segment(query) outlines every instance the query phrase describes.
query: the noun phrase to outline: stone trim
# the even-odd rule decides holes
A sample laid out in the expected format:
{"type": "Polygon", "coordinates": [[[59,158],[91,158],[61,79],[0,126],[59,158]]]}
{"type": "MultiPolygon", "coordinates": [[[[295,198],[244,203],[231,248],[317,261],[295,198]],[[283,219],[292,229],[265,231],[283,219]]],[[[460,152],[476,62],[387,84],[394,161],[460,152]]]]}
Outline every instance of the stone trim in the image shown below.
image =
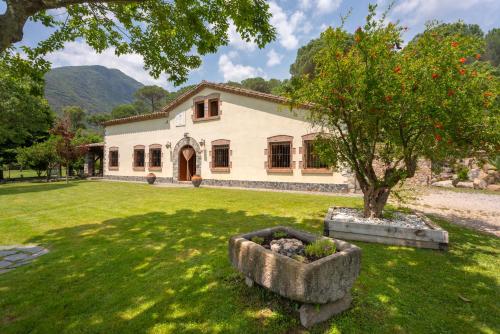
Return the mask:
{"type": "MultiPolygon", "coordinates": [[[[111,171],[117,171],[119,170],[120,158],[119,148],[115,146],[108,148],[108,170],[111,171]],[[117,156],[118,165],[116,166],[112,166],[110,165],[111,161],[111,156],[110,158],[111,152],[117,152],[118,158],[117,156]]],[[[104,159],[104,153],[103,155],[103,161],[104,159]]],[[[104,164],[104,160],[102,163],[104,164]]]]}
{"type": "Polygon", "coordinates": [[[192,116],[191,116],[193,123],[220,119],[221,111],[221,107],[222,105],[220,97],[220,93],[212,93],[206,96],[197,96],[193,98],[192,111],[192,116]],[[210,115],[211,110],[210,109],[210,102],[215,100],[219,101],[218,102],[218,111],[217,115],[213,116],[210,115]],[[204,117],[197,117],[197,105],[200,105],[203,100],[204,117]]]}
{"type": "Polygon", "coordinates": [[[271,174],[274,173],[289,174],[293,174],[293,169],[295,169],[296,163],[294,160],[294,156],[296,152],[295,148],[293,146],[293,136],[285,135],[275,135],[277,136],[267,137],[267,143],[268,141],[267,148],[263,151],[266,156],[266,161],[264,165],[267,172],[271,174]],[[290,168],[275,168],[271,167],[271,144],[276,143],[281,143],[288,142],[290,146],[290,168]]]}
{"type": "Polygon", "coordinates": [[[299,149],[299,153],[301,156],[302,161],[299,162],[299,166],[302,174],[328,174],[332,175],[334,171],[330,168],[313,168],[305,166],[307,159],[307,151],[306,141],[313,141],[322,133],[318,132],[314,133],[307,134],[302,136],[302,145],[299,149]]]}
{"type": "Polygon", "coordinates": [[[204,179],[202,185],[222,186],[229,187],[254,188],[283,190],[300,191],[329,192],[348,192],[348,184],[338,184],[316,183],[285,182],[263,181],[230,180],[204,179]]]}
{"type": "Polygon", "coordinates": [[[232,157],[232,152],[230,144],[230,140],[224,139],[216,139],[218,140],[213,140],[211,143],[211,151],[209,151],[210,160],[209,167],[212,173],[229,173],[232,167],[232,162],[231,155],[232,157]],[[215,153],[214,146],[220,146],[222,145],[228,145],[228,167],[213,167],[214,155],[215,153]]]}
{"type": "Polygon", "coordinates": [[[178,169],[179,165],[179,153],[181,148],[188,145],[194,148],[196,156],[196,174],[201,176],[202,151],[197,141],[192,138],[186,136],[180,140],[175,146],[172,152],[173,178],[174,183],[178,181],[179,171],[178,169]]]}

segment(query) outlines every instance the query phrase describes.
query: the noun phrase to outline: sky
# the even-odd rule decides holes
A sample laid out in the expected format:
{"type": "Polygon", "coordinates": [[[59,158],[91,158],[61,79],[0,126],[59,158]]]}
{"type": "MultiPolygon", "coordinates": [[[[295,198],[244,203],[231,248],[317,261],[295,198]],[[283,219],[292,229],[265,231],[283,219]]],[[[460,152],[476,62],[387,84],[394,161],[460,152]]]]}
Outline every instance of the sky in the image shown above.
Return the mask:
{"type": "MultiPolygon", "coordinates": [[[[277,39],[260,50],[255,44],[242,41],[232,26],[229,32],[229,45],[220,48],[217,53],[204,56],[202,66],[189,74],[189,80],[184,84],[195,84],[203,80],[216,82],[239,81],[249,77],[261,76],[267,79],[273,78],[282,79],[289,78],[289,67],[294,61],[298,49],[312,39],[317,38],[327,26],[340,26],[340,17],[345,15],[350,11],[350,16],[345,26],[348,31],[352,32],[358,27],[364,24],[369,2],[379,4],[379,10],[385,9],[391,0],[273,0],[268,2],[272,16],[271,23],[277,29],[277,39]]],[[[444,22],[455,22],[460,19],[467,23],[479,25],[485,33],[491,29],[500,26],[500,0],[396,0],[388,18],[392,23],[398,21],[408,29],[404,36],[406,42],[424,29],[427,20],[438,20],[444,22]]],[[[144,70],[141,56],[134,54],[117,57],[111,48],[100,54],[96,53],[81,40],[67,43],[63,49],[47,56],[53,67],[84,65],[101,65],[111,68],[116,68],[135,79],[147,85],[155,84],[163,87],[170,91],[178,89],[163,76],[157,79],[153,78],[144,70]]],[[[23,42],[18,43],[32,46],[50,35],[50,30],[39,24],[31,22],[25,26],[23,42]]],[[[5,12],[5,1],[0,0],[0,13],[5,12]]]]}

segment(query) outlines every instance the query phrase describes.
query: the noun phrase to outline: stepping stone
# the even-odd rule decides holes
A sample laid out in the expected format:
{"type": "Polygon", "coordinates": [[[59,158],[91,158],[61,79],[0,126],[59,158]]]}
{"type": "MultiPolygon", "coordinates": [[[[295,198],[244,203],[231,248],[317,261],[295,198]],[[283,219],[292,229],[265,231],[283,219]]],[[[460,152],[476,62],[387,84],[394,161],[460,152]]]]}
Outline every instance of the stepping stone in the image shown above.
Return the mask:
{"type": "Polygon", "coordinates": [[[18,252],[15,250],[0,250],[0,257],[8,256],[14,254],[18,252]]]}
{"type": "Polygon", "coordinates": [[[16,253],[18,254],[11,255],[4,258],[4,260],[11,261],[13,262],[23,260],[28,259],[32,257],[31,255],[20,253],[16,253]]]}
{"type": "Polygon", "coordinates": [[[28,252],[32,254],[38,253],[44,250],[44,248],[43,247],[35,246],[25,246],[27,247],[17,248],[18,249],[23,252],[28,252]]]}
{"type": "Polygon", "coordinates": [[[3,268],[5,268],[11,265],[12,263],[13,262],[5,261],[0,261],[0,269],[3,268]]]}

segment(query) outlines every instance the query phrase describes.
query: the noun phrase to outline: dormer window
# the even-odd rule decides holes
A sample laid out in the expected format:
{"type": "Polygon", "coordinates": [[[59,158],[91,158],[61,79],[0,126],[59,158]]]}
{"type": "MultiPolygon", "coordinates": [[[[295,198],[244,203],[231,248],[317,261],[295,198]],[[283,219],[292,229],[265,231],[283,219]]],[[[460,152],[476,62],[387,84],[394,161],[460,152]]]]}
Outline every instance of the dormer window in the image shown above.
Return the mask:
{"type": "Polygon", "coordinates": [[[204,101],[199,101],[201,102],[196,102],[195,107],[195,114],[196,112],[195,118],[197,119],[201,119],[205,118],[205,112],[204,101]]]}
{"type": "Polygon", "coordinates": [[[213,100],[209,100],[209,111],[210,117],[218,116],[219,114],[219,99],[211,99],[213,100]]]}
{"type": "Polygon", "coordinates": [[[214,120],[219,119],[221,114],[221,108],[220,93],[213,93],[207,96],[198,96],[193,99],[193,111],[192,118],[194,122],[214,120]]]}

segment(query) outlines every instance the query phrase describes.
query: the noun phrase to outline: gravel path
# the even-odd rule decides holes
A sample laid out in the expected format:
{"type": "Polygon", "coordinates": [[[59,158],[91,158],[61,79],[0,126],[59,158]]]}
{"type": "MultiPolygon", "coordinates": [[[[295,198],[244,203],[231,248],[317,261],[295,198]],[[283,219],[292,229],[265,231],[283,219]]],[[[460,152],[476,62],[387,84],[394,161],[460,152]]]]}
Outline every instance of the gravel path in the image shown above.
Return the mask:
{"type": "Polygon", "coordinates": [[[429,188],[415,201],[408,206],[426,213],[440,216],[457,224],[473,228],[485,232],[493,234],[500,237],[500,195],[469,192],[459,192],[429,188]]]}

